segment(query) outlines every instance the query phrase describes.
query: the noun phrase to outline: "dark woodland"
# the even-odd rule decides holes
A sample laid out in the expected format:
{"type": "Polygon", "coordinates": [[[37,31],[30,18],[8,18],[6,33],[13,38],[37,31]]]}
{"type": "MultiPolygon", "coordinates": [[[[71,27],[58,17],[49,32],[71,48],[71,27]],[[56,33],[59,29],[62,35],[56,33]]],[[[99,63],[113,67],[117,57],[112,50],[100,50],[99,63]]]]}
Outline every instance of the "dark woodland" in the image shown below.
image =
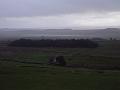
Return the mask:
{"type": "Polygon", "coordinates": [[[24,39],[20,39],[15,41],[14,41],[9,44],[9,46],[13,46],[24,47],[55,47],[70,48],[94,48],[98,47],[98,43],[92,41],[88,39],[80,39],[78,40],[74,39],[68,40],[67,39],[63,40],[52,40],[48,39],[44,40],[46,39],[38,40],[24,39]]]}

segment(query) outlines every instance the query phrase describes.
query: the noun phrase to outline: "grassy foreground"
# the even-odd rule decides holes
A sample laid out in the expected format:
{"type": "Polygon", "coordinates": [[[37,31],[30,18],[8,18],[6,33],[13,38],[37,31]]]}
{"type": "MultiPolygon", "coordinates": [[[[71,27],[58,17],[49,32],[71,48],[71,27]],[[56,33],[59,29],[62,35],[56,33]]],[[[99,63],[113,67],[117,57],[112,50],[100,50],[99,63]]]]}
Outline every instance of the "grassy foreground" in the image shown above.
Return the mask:
{"type": "Polygon", "coordinates": [[[79,48],[65,48],[67,49],[61,48],[26,48],[6,47],[0,47],[0,90],[120,90],[120,71],[118,70],[111,70],[91,69],[84,68],[62,67],[49,66],[45,64],[44,63],[47,63],[48,61],[49,56],[60,55],[64,55],[66,60],[68,64],[73,65],[71,64],[77,65],[81,64],[95,67],[98,65],[107,67],[111,67],[111,65],[116,66],[120,66],[120,56],[119,58],[120,52],[120,41],[114,41],[116,42],[111,41],[113,42],[102,42],[100,47],[98,48],[93,49],[79,48]],[[31,63],[22,63],[24,62],[33,62],[31,63]],[[36,63],[43,63],[43,64],[34,64],[36,63]]]}
{"type": "Polygon", "coordinates": [[[120,72],[118,71],[105,71],[95,70],[77,69],[61,67],[42,66],[30,65],[19,65],[12,63],[9,66],[5,66],[4,63],[0,66],[0,90],[120,90],[120,72]]]}

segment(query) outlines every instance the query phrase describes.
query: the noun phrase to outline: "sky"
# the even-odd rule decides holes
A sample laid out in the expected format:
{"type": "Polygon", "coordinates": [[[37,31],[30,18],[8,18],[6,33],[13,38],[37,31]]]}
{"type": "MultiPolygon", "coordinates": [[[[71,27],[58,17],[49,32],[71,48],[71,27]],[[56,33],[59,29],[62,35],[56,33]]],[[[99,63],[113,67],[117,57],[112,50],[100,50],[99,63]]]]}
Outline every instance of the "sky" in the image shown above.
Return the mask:
{"type": "Polygon", "coordinates": [[[78,29],[87,28],[101,28],[116,27],[120,27],[120,0],[0,0],[0,28],[48,28],[80,28],[78,29]]]}

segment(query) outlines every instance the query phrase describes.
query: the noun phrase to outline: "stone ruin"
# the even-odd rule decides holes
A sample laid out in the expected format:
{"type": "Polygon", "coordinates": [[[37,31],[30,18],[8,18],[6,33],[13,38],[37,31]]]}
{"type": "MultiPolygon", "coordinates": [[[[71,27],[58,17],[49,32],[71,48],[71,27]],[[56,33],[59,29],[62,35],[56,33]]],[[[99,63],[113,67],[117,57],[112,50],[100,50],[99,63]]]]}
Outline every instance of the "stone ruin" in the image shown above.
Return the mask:
{"type": "Polygon", "coordinates": [[[66,66],[66,62],[64,58],[64,56],[58,56],[54,57],[50,57],[49,60],[48,64],[51,65],[64,66],[66,66]]]}

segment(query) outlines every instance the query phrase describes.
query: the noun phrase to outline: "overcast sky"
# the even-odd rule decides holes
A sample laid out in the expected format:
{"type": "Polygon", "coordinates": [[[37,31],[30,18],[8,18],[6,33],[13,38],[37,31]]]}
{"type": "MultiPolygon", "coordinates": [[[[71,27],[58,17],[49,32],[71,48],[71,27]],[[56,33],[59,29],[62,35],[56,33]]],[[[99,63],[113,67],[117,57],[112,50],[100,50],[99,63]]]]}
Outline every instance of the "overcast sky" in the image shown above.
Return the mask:
{"type": "Polygon", "coordinates": [[[115,27],[119,27],[120,25],[120,0],[0,0],[0,28],[98,28],[115,27]]]}

